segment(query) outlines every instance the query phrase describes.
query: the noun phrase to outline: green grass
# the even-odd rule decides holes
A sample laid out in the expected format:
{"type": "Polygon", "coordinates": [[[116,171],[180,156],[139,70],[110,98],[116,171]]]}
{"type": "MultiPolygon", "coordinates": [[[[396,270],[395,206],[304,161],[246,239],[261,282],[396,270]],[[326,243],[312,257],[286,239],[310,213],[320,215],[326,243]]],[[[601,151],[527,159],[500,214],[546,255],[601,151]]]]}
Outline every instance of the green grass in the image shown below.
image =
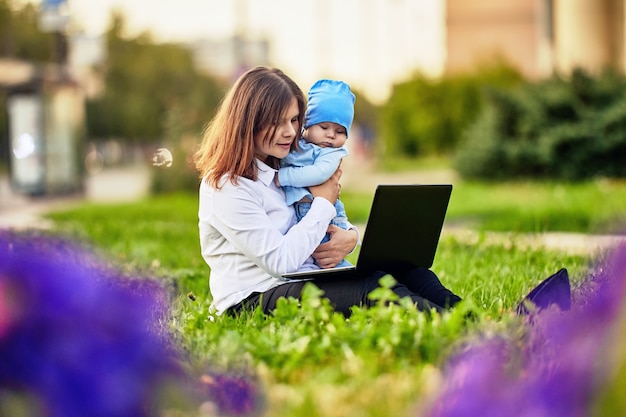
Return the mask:
{"type": "MultiPolygon", "coordinates": [[[[598,180],[579,183],[523,182],[514,182],[490,184],[459,181],[455,181],[446,219],[447,225],[461,225],[484,231],[505,231],[525,233],[548,232],[552,231],[586,233],[610,233],[624,230],[626,226],[626,181],[612,180],[598,180]]],[[[343,190],[342,197],[350,220],[354,223],[365,223],[373,195],[343,190]]]]}
{"type": "Polygon", "coordinates": [[[460,182],[454,189],[449,209],[449,220],[475,222],[477,227],[482,230],[530,232],[560,231],[586,233],[611,233],[626,226],[626,181],[608,180],[597,180],[578,183],[551,183],[513,182],[501,184],[468,183],[460,182]]]}
{"type": "Polygon", "coordinates": [[[106,248],[106,252],[113,257],[130,262],[143,260],[160,263],[172,269],[204,266],[202,259],[196,259],[199,252],[197,206],[197,196],[190,194],[173,194],[155,197],[136,202],[111,205],[105,204],[84,204],[77,208],[50,214],[50,218],[55,221],[60,232],[85,240],[100,248],[106,248]]]}
{"type": "MultiPolygon", "coordinates": [[[[333,312],[312,286],[301,305],[284,299],[271,318],[252,312],[238,318],[210,316],[209,270],[200,256],[197,229],[197,195],[177,194],[150,198],[136,203],[109,205],[86,204],[71,210],[49,214],[56,226],[54,232],[89,245],[111,263],[128,271],[161,279],[171,287],[173,300],[170,327],[184,351],[188,352],[190,369],[199,370],[208,368],[248,374],[258,382],[269,416],[405,416],[428,399],[441,375],[441,365],[475,333],[505,333],[512,339],[524,337],[521,323],[510,311],[529,289],[562,266],[568,267],[576,287],[586,274],[591,259],[516,244],[514,236],[505,246],[492,245],[482,240],[470,245],[449,236],[442,238],[433,268],[445,284],[466,300],[459,308],[442,316],[431,317],[407,305],[357,310],[349,320],[333,312]],[[472,310],[477,320],[468,322],[465,314],[472,310]],[[195,295],[195,302],[186,295],[190,292],[195,295]]],[[[484,225],[499,218],[501,227],[518,230],[532,218],[538,216],[540,224],[553,227],[555,223],[544,220],[577,213],[574,230],[582,231],[597,220],[601,205],[587,199],[601,198],[610,219],[622,204],[611,194],[624,191],[624,184],[609,184],[607,192],[595,182],[581,185],[533,184],[500,185],[458,184],[450,208],[449,221],[472,219],[484,225]],[[530,215],[518,207],[530,202],[537,208],[530,215]]],[[[372,196],[349,194],[344,199],[348,208],[367,212],[372,196]]],[[[383,289],[377,296],[383,300],[393,296],[383,289]]],[[[532,231],[543,229],[532,222],[532,231]]]]}

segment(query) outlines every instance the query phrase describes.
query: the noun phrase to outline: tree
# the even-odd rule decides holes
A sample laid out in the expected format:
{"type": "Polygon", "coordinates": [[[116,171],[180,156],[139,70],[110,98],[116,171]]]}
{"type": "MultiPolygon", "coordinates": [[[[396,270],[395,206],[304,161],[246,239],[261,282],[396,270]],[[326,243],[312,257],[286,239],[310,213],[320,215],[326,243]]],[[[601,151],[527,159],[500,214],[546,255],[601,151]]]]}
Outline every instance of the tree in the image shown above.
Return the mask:
{"type": "Polygon", "coordinates": [[[13,58],[30,61],[39,62],[53,62],[55,41],[53,34],[41,32],[38,27],[39,11],[33,3],[28,3],[19,8],[12,0],[0,0],[0,57],[13,58]]]}
{"type": "Polygon", "coordinates": [[[413,78],[394,86],[391,97],[385,105],[381,114],[381,133],[385,144],[384,153],[386,157],[406,156],[411,157],[442,154],[447,154],[453,151],[462,139],[464,130],[477,116],[483,103],[482,93],[485,88],[496,86],[504,87],[514,85],[521,82],[522,77],[516,70],[505,62],[498,60],[494,62],[487,62],[471,73],[445,76],[439,79],[432,79],[417,73],[413,78]]]}
{"type": "Polygon", "coordinates": [[[88,131],[90,138],[106,138],[115,137],[131,143],[154,143],[163,141],[168,118],[167,113],[175,106],[182,106],[191,114],[202,114],[203,120],[192,118],[186,118],[181,121],[190,124],[189,128],[199,128],[205,122],[221,97],[221,91],[217,82],[198,73],[195,68],[191,54],[185,47],[173,44],[154,44],[148,32],[133,38],[123,38],[125,22],[120,14],[114,12],[107,35],[107,46],[108,58],[105,66],[99,69],[105,83],[104,94],[87,102],[88,131]],[[199,95],[204,99],[198,100],[199,95]]]}
{"type": "Polygon", "coordinates": [[[597,75],[593,76],[580,69],[576,69],[567,76],[556,74],[544,80],[525,83],[512,90],[493,89],[487,96],[487,103],[479,116],[467,131],[463,145],[458,148],[455,158],[455,166],[461,175],[467,178],[494,179],[529,178],[556,178],[564,180],[581,180],[596,177],[626,178],[626,76],[608,69],[597,75]]]}

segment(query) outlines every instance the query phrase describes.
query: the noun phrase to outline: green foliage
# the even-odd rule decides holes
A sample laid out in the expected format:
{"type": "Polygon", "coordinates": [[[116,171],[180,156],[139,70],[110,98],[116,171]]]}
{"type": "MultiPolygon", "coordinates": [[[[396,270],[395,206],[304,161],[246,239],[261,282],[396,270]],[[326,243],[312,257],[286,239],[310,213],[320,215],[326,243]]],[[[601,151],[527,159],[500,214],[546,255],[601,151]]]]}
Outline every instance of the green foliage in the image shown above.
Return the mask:
{"type": "Polygon", "coordinates": [[[348,219],[353,223],[365,223],[367,220],[373,198],[373,195],[366,193],[359,193],[342,190],[341,198],[345,206],[348,219]]]}
{"type": "Polygon", "coordinates": [[[506,87],[517,84],[521,79],[521,75],[511,67],[501,61],[481,67],[475,73],[450,76],[435,80],[419,74],[408,81],[395,85],[391,96],[382,111],[381,133],[384,140],[381,150],[385,158],[393,158],[399,156],[406,156],[410,157],[449,153],[455,148],[461,139],[463,130],[476,118],[483,104],[482,91],[488,87],[506,87]]]}
{"type": "Polygon", "coordinates": [[[520,181],[488,184],[477,182],[459,182],[455,184],[446,219],[448,225],[460,224],[484,231],[507,231],[519,233],[529,232],[533,233],[553,231],[583,233],[613,233],[626,230],[626,182],[615,180],[591,180],[577,183],[539,182],[520,181]]]}
{"type": "Polygon", "coordinates": [[[478,118],[467,131],[467,137],[457,151],[455,165],[459,172],[466,178],[497,179],[514,178],[553,178],[576,180],[601,176],[610,177],[626,177],[626,77],[607,70],[595,78],[581,70],[575,70],[568,79],[556,75],[540,82],[526,83],[514,90],[493,89],[488,92],[488,103],[478,118]]]}
{"type": "Polygon", "coordinates": [[[157,196],[137,203],[101,204],[88,204],[66,211],[51,213],[50,217],[59,225],[59,231],[68,236],[77,238],[93,246],[106,248],[107,256],[122,262],[142,261],[134,266],[143,268],[162,267],[174,270],[203,265],[203,260],[198,258],[199,244],[197,225],[197,197],[189,194],[169,194],[165,196],[157,196]],[[167,251],[161,250],[167,245],[171,249],[167,251]]]}
{"type": "Polygon", "coordinates": [[[366,95],[359,91],[352,89],[356,97],[355,104],[353,126],[357,126],[368,131],[366,133],[364,130],[363,134],[370,134],[375,136],[379,129],[379,116],[380,110],[379,106],[368,100],[366,95]]]}
{"type": "Polygon", "coordinates": [[[171,141],[172,145],[166,147],[172,152],[173,158],[173,162],[171,167],[158,169],[153,172],[151,178],[150,190],[152,194],[158,194],[188,192],[197,192],[200,184],[200,179],[191,159],[196,141],[190,140],[192,138],[183,138],[176,142],[171,141]]]}
{"type": "Polygon", "coordinates": [[[185,102],[179,102],[173,105],[167,110],[164,131],[164,146],[173,153],[173,165],[166,169],[157,170],[152,176],[151,191],[155,193],[180,192],[182,191],[197,192],[199,185],[198,173],[192,161],[192,157],[201,138],[202,128],[209,120],[213,111],[201,112],[202,107],[208,105],[204,93],[214,88],[209,80],[198,80],[199,85],[205,84],[203,88],[199,88],[189,92],[185,102]]]}
{"type": "MultiPolygon", "coordinates": [[[[196,171],[186,163],[203,127],[211,117],[224,91],[223,86],[212,78],[201,74],[196,70],[190,51],[183,46],[172,44],[155,44],[148,33],[132,38],[124,37],[125,23],[121,14],[113,13],[107,36],[107,63],[96,70],[103,80],[105,87],[102,94],[85,102],[86,110],[87,137],[93,141],[116,139],[126,143],[168,147],[176,156],[175,164],[167,172],[161,171],[156,173],[152,187],[154,192],[173,192],[196,189],[198,182],[196,171]]],[[[56,59],[56,40],[53,34],[43,33],[38,30],[39,9],[31,2],[19,7],[10,0],[0,0],[0,57],[8,57],[37,62],[50,62],[56,59]]],[[[8,161],[8,155],[3,154],[8,147],[7,125],[4,92],[0,93],[0,168],[8,161]]]]}
{"type": "Polygon", "coordinates": [[[28,3],[18,6],[18,2],[11,0],[0,0],[0,57],[17,59],[38,62],[52,62],[56,60],[55,51],[55,39],[54,34],[41,32],[38,28],[39,26],[39,10],[34,3],[28,3]]]}
{"type": "Polygon", "coordinates": [[[360,410],[368,410],[368,415],[403,415],[423,389],[424,378],[420,377],[422,370],[449,353],[456,337],[466,331],[461,310],[439,317],[432,317],[407,305],[356,309],[349,320],[332,310],[317,287],[310,283],[305,288],[302,302],[297,302],[293,299],[282,299],[271,316],[264,316],[259,310],[244,313],[236,318],[228,316],[212,317],[205,301],[180,298],[173,324],[186,351],[193,353],[191,361],[196,367],[208,362],[211,366],[235,372],[257,373],[262,379],[268,398],[269,415],[345,416],[360,410]],[[382,392],[384,383],[404,381],[392,389],[388,387],[382,392]]]}
{"type": "Polygon", "coordinates": [[[124,20],[120,15],[114,15],[107,36],[107,66],[100,69],[105,82],[106,87],[102,95],[87,102],[87,120],[89,137],[102,139],[117,137],[136,143],[174,143],[182,138],[174,135],[191,131],[197,133],[210,117],[221,97],[221,88],[215,81],[200,74],[196,71],[190,52],[181,46],[170,44],[154,44],[148,35],[144,34],[133,39],[123,38],[124,20]],[[180,113],[184,109],[184,117],[172,118],[169,113],[180,113]]]}
{"type": "MultiPolygon", "coordinates": [[[[474,181],[454,181],[454,188],[448,208],[446,219],[446,226],[463,226],[482,231],[495,231],[521,233],[562,232],[610,234],[626,230],[626,182],[621,180],[596,179],[574,183],[516,181],[485,183],[474,181]]],[[[352,191],[346,187],[341,196],[346,208],[349,220],[356,224],[366,224],[373,195],[369,193],[352,191]]],[[[417,178],[424,173],[416,171],[414,175],[409,174],[407,178],[417,178]]]]}

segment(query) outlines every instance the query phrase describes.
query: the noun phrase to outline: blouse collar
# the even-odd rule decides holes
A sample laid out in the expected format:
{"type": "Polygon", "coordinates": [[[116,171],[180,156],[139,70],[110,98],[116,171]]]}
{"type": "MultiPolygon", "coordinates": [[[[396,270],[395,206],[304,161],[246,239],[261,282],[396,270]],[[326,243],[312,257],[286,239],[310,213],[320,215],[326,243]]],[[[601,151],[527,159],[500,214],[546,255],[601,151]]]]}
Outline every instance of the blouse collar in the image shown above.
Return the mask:
{"type": "Polygon", "coordinates": [[[269,186],[274,180],[277,170],[272,168],[257,158],[256,160],[258,169],[258,178],[264,185],[269,186]]]}

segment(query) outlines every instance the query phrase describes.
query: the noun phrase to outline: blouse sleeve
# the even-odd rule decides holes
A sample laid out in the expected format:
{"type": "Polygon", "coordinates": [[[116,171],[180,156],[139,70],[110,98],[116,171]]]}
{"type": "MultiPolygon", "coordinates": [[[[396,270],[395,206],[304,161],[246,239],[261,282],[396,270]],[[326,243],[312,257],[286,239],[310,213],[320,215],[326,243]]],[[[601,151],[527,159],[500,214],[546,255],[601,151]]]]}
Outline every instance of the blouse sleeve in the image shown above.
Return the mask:
{"type": "Polygon", "coordinates": [[[334,173],[338,168],[343,157],[347,156],[347,149],[343,148],[335,148],[331,149],[327,148],[315,158],[315,161],[309,165],[281,167],[278,172],[278,178],[281,186],[306,187],[317,185],[327,181],[334,173]]]}
{"type": "Polygon", "coordinates": [[[210,209],[212,226],[231,244],[246,257],[272,276],[279,277],[285,273],[297,270],[313,252],[325,234],[329,223],[336,213],[334,207],[327,199],[315,198],[310,211],[298,224],[291,225],[291,207],[286,206],[283,195],[267,188],[267,192],[243,186],[234,186],[228,181],[221,190],[215,190],[210,209]],[[272,200],[280,197],[280,201],[272,200]]]}

